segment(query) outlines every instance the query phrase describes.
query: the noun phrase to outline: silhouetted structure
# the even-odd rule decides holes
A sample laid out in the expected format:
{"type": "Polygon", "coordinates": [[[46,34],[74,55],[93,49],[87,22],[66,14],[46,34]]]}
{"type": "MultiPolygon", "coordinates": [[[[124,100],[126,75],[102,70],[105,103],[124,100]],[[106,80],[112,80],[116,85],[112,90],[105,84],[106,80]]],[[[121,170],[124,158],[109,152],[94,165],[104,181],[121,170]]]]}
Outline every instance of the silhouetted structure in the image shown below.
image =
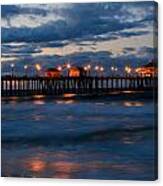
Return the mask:
{"type": "Polygon", "coordinates": [[[45,72],[45,77],[52,77],[57,78],[61,77],[61,72],[56,68],[48,68],[45,72]]]}
{"type": "Polygon", "coordinates": [[[152,90],[157,89],[157,77],[88,77],[84,76],[86,77],[61,77],[57,78],[47,77],[2,77],[1,80],[1,95],[4,96],[13,96],[40,95],[38,94],[47,95],[61,95],[65,93],[88,94],[107,93],[112,91],[137,90],[152,90]]]}
{"type": "Polygon", "coordinates": [[[81,77],[86,76],[86,72],[83,67],[71,67],[69,70],[69,77],[81,77]]]}
{"type": "Polygon", "coordinates": [[[136,69],[136,73],[139,73],[137,74],[142,76],[144,77],[147,76],[151,77],[149,76],[157,76],[158,72],[158,68],[156,62],[152,61],[151,62],[145,65],[143,65],[143,66],[136,69]]]}

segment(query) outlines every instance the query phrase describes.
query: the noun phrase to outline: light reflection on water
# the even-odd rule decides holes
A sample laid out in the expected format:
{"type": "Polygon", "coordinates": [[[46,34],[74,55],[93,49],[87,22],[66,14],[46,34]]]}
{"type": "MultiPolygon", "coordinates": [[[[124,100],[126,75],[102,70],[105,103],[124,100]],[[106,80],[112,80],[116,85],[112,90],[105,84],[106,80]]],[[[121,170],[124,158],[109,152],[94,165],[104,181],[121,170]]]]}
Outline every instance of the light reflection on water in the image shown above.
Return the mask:
{"type": "Polygon", "coordinates": [[[63,98],[71,98],[76,96],[76,94],[69,93],[65,93],[63,96],[63,98]]]}
{"type": "Polygon", "coordinates": [[[125,101],[123,102],[124,106],[129,107],[139,107],[144,106],[144,103],[139,101],[125,101]]]}
{"type": "Polygon", "coordinates": [[[46,166],[46,163],[42,160],[38,159],[34,158],[36,159],[30,159],[30,160],[26,162],[26,168],[30,170],[30,171],[37,172],[43,172],[41,171],[45,170],[46,166]]]}
{"type": "Polygon", "coordinates": [[[40,98],[26,102],[14,102],[15,105],[11,107],[10,103],[3,105],[2,114],[2,175],[14,176],[43,177],[68,178],[85,178],[108,179],[149,179],[154,177],[154,160],[153,147],[154,149],[153,133],[149,130],[143,130],[153,125],[153,106],[152,102],[127,100],[120,101],[114,100],[109,101],[103,100],[83,101],[79,100],[77,101],[72,96],[65,99],[60,99],[49,101],[44,98],[40,98]],[[134,131],[138,128],[140,131],[134,131]]]}
{"type": "Polygon", "coordinates": [[[43,95],[33,95],[32,98],[38,99],[45,98],[45,96],[43,95]]]}
{"type": "Polygon", "coordinates": [[[57,100],[56,103],[59,104],[70,104],[75,103],[75,100],[71,99],[67,100],[57,100]]]}
{"type": "MultiPolygon", "coordinates": [[[[61,155],[60,159],[53,159],[47,160],[49,159],[48,157],[44,157],[44,159],[36,155],[36,157],[34,157],[27,159],[23,162],[22,167],[24,167],[28,173],[29,174],[33,173],[33,176],[37,176],[39,177],[43,176],[50,175],[50,177],[59,178],[78,178],[79,174],[83,174],[83,175],[87,173],[91,174],[97,172],[104,171],[107,175],[112,172],[117,172],[127,174],[130,172],[132,174],[139,174],[143,173],[144,169],[144,166],[139,164],[135,164],[134,166],[125,162],[124,163],[120,162],[118,163],[109,161],[109,157],[107,162],[103,162],[105,161],[95,160],[86,162],[80,161],[67,160],[61,155]]],[[[71,153],[66,155],[70,160],[71,156],[71,153]]],[[[59,153],[62,154],[62,152],[59,153]]]]}
{"type": "Polygon", "coordinates": [[[45,104],[45,100],[39,99],[40,100],[35,99],[37,100],[33,100],[33,103],[37,105],[44,105],[45,104]]]}
{"type": "Polygon", "coordinates": [[[45,116],[40,114],[36,114],[32,116],[32,119],[35,121],[41,121],[45,120],[45,116]]]}

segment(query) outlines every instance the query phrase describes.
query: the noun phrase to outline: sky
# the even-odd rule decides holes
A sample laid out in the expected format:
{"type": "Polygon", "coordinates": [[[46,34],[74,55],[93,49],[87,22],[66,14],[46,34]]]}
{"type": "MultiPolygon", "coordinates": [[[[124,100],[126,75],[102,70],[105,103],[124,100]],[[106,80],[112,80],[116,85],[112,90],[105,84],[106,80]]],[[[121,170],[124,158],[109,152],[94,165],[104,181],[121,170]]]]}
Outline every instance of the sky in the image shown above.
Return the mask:
{"type": "Polygon", "coordinates": [[[1,5],[1,38],[2,42],[1,47],[1,56],[2,72],[10,71],[9,70],[11,63],[14,63],[19,72],[23,72],[24,65],[34,66],[34,64],[39,63],[44,68],[52,67],[69,62],[74,65],[78,65],[79,66],[90,63],[93,65],[99,64],[103,65],[108,70],[110,66],[115,65],[121,68],[127,64],[136,67],[147,63],[153,59],[157,59],[157,47],[154,42],[157,37],[157,17],[156,12],[157,4],[152,1],[147,2],[132,2],[128,3],[124,2],[117,3],[80,3],[50,4],[31,4],[9,5],[1,5]]]}

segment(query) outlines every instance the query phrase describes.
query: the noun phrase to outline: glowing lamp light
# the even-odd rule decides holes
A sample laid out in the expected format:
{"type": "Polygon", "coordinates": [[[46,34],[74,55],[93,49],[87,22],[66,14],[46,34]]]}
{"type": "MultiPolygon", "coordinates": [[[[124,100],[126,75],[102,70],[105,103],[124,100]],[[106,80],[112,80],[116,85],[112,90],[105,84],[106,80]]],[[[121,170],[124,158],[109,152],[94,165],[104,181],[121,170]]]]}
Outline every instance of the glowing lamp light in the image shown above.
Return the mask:
{"type": "Polygon", "coordinates": [[[35,67],[37,71],[40,71],[41,70],[41,66],[38,64],[36,64],[35,67]]]}
{"type": "Polygon", "coordinates": [[[62,67],[60,66],[59,65],[57,69],[60,71],[62,70],[62,67]]]}
{"type": "Polygon", "coordinates": [[[126,73],[127,72],[129,67],[127,65],[125,68],[126,73]]]}
{"type": "Polygon", "coordinates": [[[70,69],[71,67],[71,65],[69,64],[67,64],[67,68],[70,69]]]}
{"type": "Polygon", "coordinates": [[[84,70],[87,71],[88,69],[87,65],[86,67],[85,65],[84,70]]]}
{"type": "Polygon", "coordinates": [[[15,67],[15,64],[12,63],[10,66],[13,68],[15,67]]]}
{"type": "Polygon", "coordinates": [[[103,72],[104,71],[104,67],[100,67],[100,71],[103,72]]]}
{"type": "Polygon", "coordinates": [[[118,68],[116,67],[115,66],[114,71],[118,71],[118,68]]]}
{"type": "Polygon", "coordinates": [[[131,73],[131,68],[128,66],[125,67],[125,72],[129,74],[131,73]]]}
{"type": "Polygon", "coordinates": [[[24,65],[24,66],[25,71],[28,67],[28,65],[24,65]]]}
{"type": "Polygon", "coordinates": [[[111,70],[112,71],[114,71],[114,67],[112,65],[111,70]]]}
{"type": "Polygon", "coordinates": [[[91,65],[89,65],[91,64],[87,65],[87,69],[91,69],[91,65]]]}
{"type": "Polygon", "coordinates": [[[95,66],[95,70],[98,71],[99,70],[99,66],[95,66]]]}
{"type": "Polygon", "coordinates": [[[128,72],[126,73],[131,73],[131,68],[128,68],[128,72]]]}

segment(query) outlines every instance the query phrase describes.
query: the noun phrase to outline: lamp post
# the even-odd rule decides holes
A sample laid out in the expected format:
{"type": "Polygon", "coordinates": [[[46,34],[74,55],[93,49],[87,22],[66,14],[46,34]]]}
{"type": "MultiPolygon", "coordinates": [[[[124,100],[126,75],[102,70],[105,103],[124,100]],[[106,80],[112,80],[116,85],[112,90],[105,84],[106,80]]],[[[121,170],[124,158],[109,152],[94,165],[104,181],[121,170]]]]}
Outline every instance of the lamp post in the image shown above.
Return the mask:
{"type": "Polygon", "coordinates": [[[128,74],[129,76],[132,70],[130,66],[125,66],[126,77],[128,74]]]}
{"type": "Polygon", "coordinates": [[[60,71],[62,71],[62,66],[58,66],[57,69],[60,71]]]}
{"type": "Polygon", "coordinates": [[[12,63],[10,66],[11,66],[11,74],[13,78],[14,75],[14,70],[15,64],[12,63]]]}
{"type": "Polygon", "coordinates": [[[66,66],[68,70],[68,78],[69,76],[69,71],[71,67],[70,63],[69,62],[66,66]]]}
{"type": "Polygon", "coordinates": [[[37,72],[37,76],[39,76],[39,72],[41,71],[41,67],[40,64],[36,64],[35,67],[37,72]]]}
{"type": "Polygon", "coordinates": [[[84,70],[86,73],[86,77],[88,74],[87,75],[88,70],[88,67],[86,66],[84,66],[84,70]]]}
{"type": "MultiPolygon", "coordinates": [[[[119,70],[117,69],[119,68],[115,67],[114,70],[116,72],[119,70]]],[[[117,72],[116,75],[117,77],[117,72]]]]}
{"type": "Polygon", "coordinates": [[[110,66],[112,67],[110,68],[112,73],[111,72],[112,77],[114,75],[115,67],[114,66],[110,66]]]}
{"type": "Polygon", "coordinates": [[[24,65],[25,75],[27,78],[27,73],[28,65],[24,65]]]}
{"type": "Polygon", "coordinates": [[[89,65],[91,64],[87,65],[88,73],[89,77],[91,74],[91,65],[89,65]]]}
{"type": "Polygon", "coordinates": [[[103,76],[104,68],[102,65],[100,68],[101,76],[103,76]]]}
{"type": "Polygon", "coordinates": [[[98,75],[99,69],[100,68],[97,64],[97,66],[95,66],[96,76],[98,75]]]}

